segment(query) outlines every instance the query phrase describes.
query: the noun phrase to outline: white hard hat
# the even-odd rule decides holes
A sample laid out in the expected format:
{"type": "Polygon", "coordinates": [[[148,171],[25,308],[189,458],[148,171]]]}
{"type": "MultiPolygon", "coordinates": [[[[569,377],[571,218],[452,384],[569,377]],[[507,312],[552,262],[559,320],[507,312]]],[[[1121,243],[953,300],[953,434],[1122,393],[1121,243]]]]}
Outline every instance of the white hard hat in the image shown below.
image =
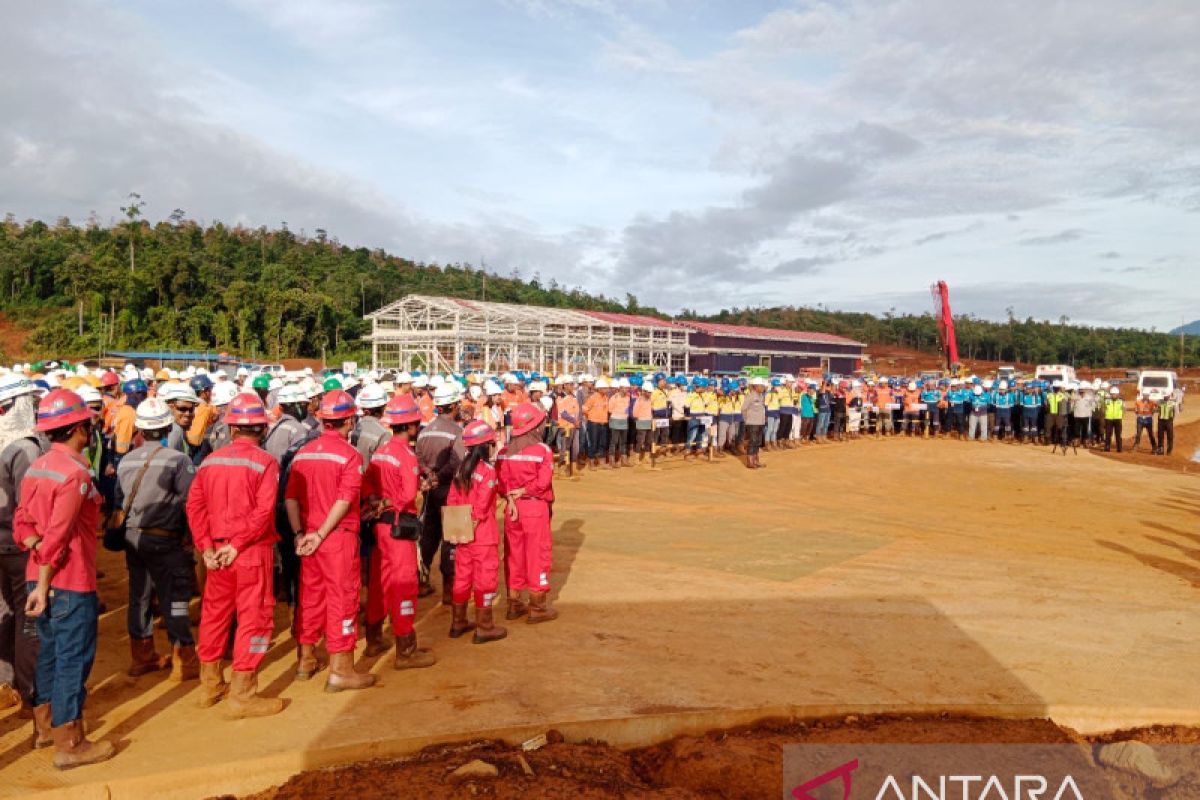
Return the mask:
{"type": "Polygon", "coordinates": [[[313,376],[314,372],[312,367],[305,367],[302,371],[304,375],[309,376],[313,376]]]}
{"type": "Polygon", "coordinates": [[[583,373],[580,377],[579,382],[584,383],[595,383],[596,380],[594,376],[589,373],[583,373]]]}
{"type": "Polygon", "coordinates": [[[984,388],[988,389],[992,388],[994,384],[993,380],[989,379],[984,379],[982,384],[984,388]]]}
{"type": "Polygon", "coordinates": [[[503,389],[499,384],[489,378],[484,384],[484,390],[487,396],[495,396],[503,393],[503,389]]]}
{"type": "Polygon", "coordinates": [[[606,378],[601,377],[594,382],[596,389],[612,388],[610,383],[606,378]]]}
{"type": "Polygon", "coordinates": [[[103,399],[99,391],[95,388],[87,384],[77,387],[76,392],[85,404],[98,403],[102,403],[103,399]]]}
{"type": "Polygon", "coordinates": [[[206,368],[202,367],[195,368],[195,375],[206,375],[210,374],[206,368]]]}
{"type": "Polygon", "coordinates": [[[616,388],[630,388],[630,383],[628,379],[624,377],[622,377],[617,380],[616,384],[616,388]]]}
{"type": "Polygon", "coordinates": [[[538,380],[539,381],[534,381],[529,384],[528,388],[530,392],[546,392],[548,389],[547,385],[544,381],[538,380]]]}
{"type": "Polygon", "coordinates": [[[1107,381],[1103,381],[1100,385],[1101,388],[1109,388],[1111,384],[1107,381]]]}
{"type": "Polygon", "coordinates": [[[446,383],[445,379],[440,375],[432,375],[428,381],[428,385],[434,390],[446,383]]]}
{"type": "Polygon", "coordinates": [[[1100,378],[1095,378],[1092,382],[1092,388],[1097,389],[1101,388],[1101,382],[1100,378]]]}
{"type": "Polygon", "coordinates": [[[83,376],[87,375],[89,371],[87,366],[83,364],[79,364],[75,366],[75,371],[77,375],[83,376]]]}
{"type": "Polygon", "coordinates": [[[483,389],[477,384],[473,384],[469,386],[468,391],[469,396],[474,400],[480,399],[483,395],[483,389]]]}
{"type": "Polygon", "coordinates": [[[213,405],[218,407],[228,405],[239,392],[238,388],[233,382],[226,381],[217,383],[212,390],[211,400],[213,405]]]}
{"type": "Polygon", "coordinates": [[[360,408],[365,409],[379,408],[387,404],[388,399],[383,387],[376,383],[365,386],[359,393],[357,397],[357,403],[360,408]]]}
{"type": "Polygon", "coordinates": [[[0,383],[0,403],[6,402],[19,396],[37,393],[38,387],[22,375],[15,374],[10,376],[6,376],[0,383]]]}
{"type": "Polygon", "coordinates": [[[429,384],[429,380],[427,376],[421,375],[413,379],[412,382],[413,387],[418,388],[426,388],[429,384]]]}
{"type": "Polygon", "coordinates": [[[520,382],[518,378],[514,374],[510,373],[505,373],[501,378],[502,382],[506,385],[515,384],[519,384],[520,382]]]}
{"type": "Polygon", "coordinates": [[[459,386],[456,382],[448,382],[437,388],[433,394],[433,403],[438,406],[450,405],[461,401],[461,394],[459,386]]]}
{"type": "Polygon", "coordinates": [[[280,389],[276,398],[276,402],[282,405],[291,404],[304,404],[309,398],[308,392],[299,384],[286,384],[280,389]]]}
{"type": "Polygon", "coordinates": [[[982,387],[977,385],[973,389],[973,394],[977,396],[982,395],[983,391],[982,387]]]}
{"type": "Polygon", "coordinates": [[[146,381],[155,381],[155,373],[151,368],[147,367],[141,370],[140,375],[141,378],[146,381]]]}
{"type": "Polygon", "coordinates": [[[1007,380],[1001,380],[999,383],[999,390],[1007,390],[1009,385],[1007,380]]]}
{"type": "Polygon", "coordinates": [[[246,367],[239,367],[236,371],[236,377],[248,377],[250,373],[246,367]]]}
{"type": "Polygon", "coordinates": [[[395,385],[408,384],[413,382],[412,375],[406,371],[402,371],[395,376],[394,381],[395,385]]]}
{"type": "Polygon", "coordinates": [[[166,403],[177,401],[183,401],[198,404],[201,402],[199,398],[188,384],[177,382],[167,382],[161,385],[157,392],[157,398],[166,403]]]}
{"type": "Polygon", "coordinates": [[[1119,389],[1119,388],[1114,386],[1110,388],[1110,394],[1115,396],[1120,394],[1119,389]]]}
{"type": "Polygon", "coordinates": [[[917,385],[915,381],[909,381],[906,387],[910,390],[915,390],[917,389],[917,385]]]}
{"type": "Polygon", "coordinates": [[[553,407],[554,403],[553,399],[547,395],[539,399],[539,403],[542,405],[546,412],[550,412],[553,407]]]}
{"type": "Polygon", "coordinates": [[[341,381],[343,390],[347,391],[360,385],[360,383],[356,377],[351,375],[352,376],[347,376],[341,381]]]}
{"type": "Polygon", "coordinates": [[[135,425],[139,430],[157,430],[170,426],[173,421],[172,413],[164,401],[156,397],[152,397],[141,402],[136,408],[135,425]]]}

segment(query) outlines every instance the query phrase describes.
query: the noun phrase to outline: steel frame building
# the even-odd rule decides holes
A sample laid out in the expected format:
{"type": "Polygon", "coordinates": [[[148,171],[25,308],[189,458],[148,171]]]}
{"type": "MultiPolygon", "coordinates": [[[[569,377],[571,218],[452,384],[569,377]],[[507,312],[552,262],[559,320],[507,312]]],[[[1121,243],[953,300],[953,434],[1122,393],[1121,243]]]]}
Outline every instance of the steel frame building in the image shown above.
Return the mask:
{"type": "Polygon", "coordinates": [[[475,369],[495,374],[511,370],[537,370],[545,372],[614,372],[621,363],[637,364],[672,373],[688,371],[689,330],[670,322],[640,315],[527,306],[411,294],[368,315],[373,329],[367,338],[371,343],[374,369],[421,369],[433,372],[462,372],[475,369]]]}

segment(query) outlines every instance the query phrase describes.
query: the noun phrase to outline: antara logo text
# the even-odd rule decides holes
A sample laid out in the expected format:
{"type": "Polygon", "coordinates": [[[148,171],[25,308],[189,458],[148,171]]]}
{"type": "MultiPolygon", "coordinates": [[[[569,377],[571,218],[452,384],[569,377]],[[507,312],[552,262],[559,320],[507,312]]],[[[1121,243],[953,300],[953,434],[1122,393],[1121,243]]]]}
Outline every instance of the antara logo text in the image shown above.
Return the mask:
{"type": "MultiPolygon", "coordinates": [[[[1085,800],[1075,780],[1070,774],[1053,780],[1043,775],[1015,775],[1007,780],[995,775],[951,775],[925,776],[918,774],[899,778],[889,773],[879,786],[863,797],[872,797],[876,800],[1085,800]]],[[[819,800],[811,792],[822,785],[840,779],[843,800],[850,800],[853,783],[853,773],[859,766],[859,759],[853,759],[794,788],[791,793],[794,800],[819,800]]]]}

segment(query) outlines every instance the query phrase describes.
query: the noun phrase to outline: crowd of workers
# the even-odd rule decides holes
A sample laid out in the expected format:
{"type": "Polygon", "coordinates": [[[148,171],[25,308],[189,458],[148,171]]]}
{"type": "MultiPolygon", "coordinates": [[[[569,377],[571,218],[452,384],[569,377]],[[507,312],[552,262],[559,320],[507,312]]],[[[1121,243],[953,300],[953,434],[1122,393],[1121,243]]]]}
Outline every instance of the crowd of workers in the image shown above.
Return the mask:
{"type": "MultiPolygon", "coordinates": [[[[507,619],[546,623],[558,615],[549,602],[554,469],[576,471],[658,464],[659,459],[743,456],[749,469],[763,468],[761,452],[865,436],[939,437],[1122,449],[1122,422],[1127,410],[1117,387],[1104,383],[1014,382],[954,378],[938,381],[641,375],[627,377],[390,373],[318,377],[310,370],[282,375],[164,370],[108,370],[52,364],[0,370],[0,705],[21,705],[34,720],[34,747],[56,746],[55,764],[63,769],[112,757],[112,745],[87,740],[80,721],[97,640],[97,541],[124,554],[128,573],[129,674],[134,677],[170,668],[173,681],[200,680],[200,706],[218,705],[232,719],[278,713],[283,701],[257,695],[256,671],[271,645],[275,604],[291,607],[297,679],[309,679],[321,669],[316,648],[323,638],[329,657],[326,691],[364,688],[375,681],[352,661],[361,623],[369,657],[389,651],[383,623],[391,619],[395,669],[431,667],[437,657],[417,642],[413,622],[419,598],[436,594],[429,573],[438,560],[443,604],[451,608],[450,636],[488,644],[508,634],[493,618],[503,560],[507,619]],[[171,651],[159,654],[154,642],[155,617],[165,628],[171,651]],[[201,594],[198,632],[193,631],[191,601],[201,594]],[[232,661],[229,684],[221,667],[232,661]]],[[[1136,449],[1146,431],[1152,452],[1172,452],[1176,397],[1154,403],[1144,396],[1136,401],[1136,449]]]]}

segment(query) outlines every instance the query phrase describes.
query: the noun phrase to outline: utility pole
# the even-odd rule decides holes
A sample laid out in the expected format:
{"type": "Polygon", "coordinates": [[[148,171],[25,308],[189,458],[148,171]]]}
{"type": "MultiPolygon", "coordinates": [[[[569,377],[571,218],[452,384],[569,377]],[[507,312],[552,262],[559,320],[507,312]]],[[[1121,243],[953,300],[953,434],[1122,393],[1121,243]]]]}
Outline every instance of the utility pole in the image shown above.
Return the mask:
{"type": "Polygon", "coordinates": [[[483,256],[481,256],[482,286],[482,300],[486,302],[486,283],[487,277],[486,266],[486,262],[483,256]]]}

